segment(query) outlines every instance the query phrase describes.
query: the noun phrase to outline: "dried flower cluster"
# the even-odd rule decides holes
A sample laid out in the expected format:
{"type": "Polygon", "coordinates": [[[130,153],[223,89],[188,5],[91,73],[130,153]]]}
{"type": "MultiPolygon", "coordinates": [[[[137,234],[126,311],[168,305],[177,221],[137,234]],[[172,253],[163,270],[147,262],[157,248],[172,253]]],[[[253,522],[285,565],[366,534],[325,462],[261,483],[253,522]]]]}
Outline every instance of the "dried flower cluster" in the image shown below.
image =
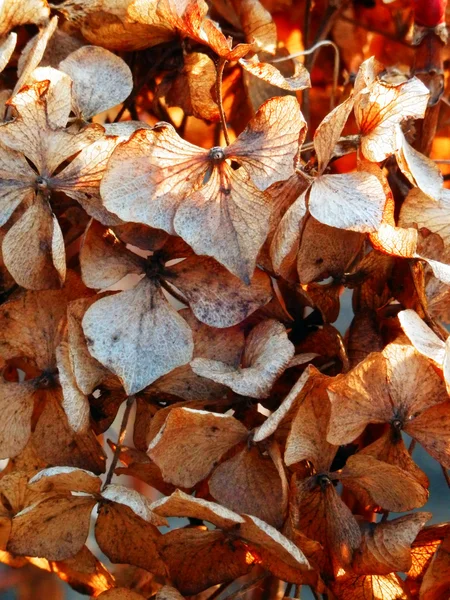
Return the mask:
{"type": "Polygon", "coordinates": [[[450,345],[444,325],[450,322],[450,194],[436,161],[436,141],[446,135],[445,38],[445,1],[382,2],[255,0],[67,0],[50,5],[44,0],[4,0],[0,5],[0,367],[0,459],[5,459],[0,478],[0,560],[34,581],[33,599],[58,598],[56,577],[39,587],[48,570],[83,593],[106,600],[155,600],[300,597],[307,587],[326,600],[448,600],[450,596],[450,523],[426,525],[433,515],[419,510],[429,501],[429,475],[413,458],[414,447],[422,446],[450,482],[450,345]],[[353,291],[353,319],[344,336],[333,325],[341,313],[340,298],[345,289],[353,291]],[[89,549],[94,538],[103,555],[89,549]]]}

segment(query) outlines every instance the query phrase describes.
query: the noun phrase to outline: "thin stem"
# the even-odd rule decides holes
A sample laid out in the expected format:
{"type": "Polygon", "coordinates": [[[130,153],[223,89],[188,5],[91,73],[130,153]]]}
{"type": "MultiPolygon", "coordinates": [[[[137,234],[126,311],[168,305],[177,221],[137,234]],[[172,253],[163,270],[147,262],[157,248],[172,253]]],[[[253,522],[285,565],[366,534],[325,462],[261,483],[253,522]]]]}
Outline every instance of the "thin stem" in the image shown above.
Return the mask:
{"type": "Polygon", "coordinates": [[[333,78],[332,91],[330,101],[330,108],[333,109],[335,105],[335,100],[340,68],[340,62],[339,49],[335,43],[329,40],[323,40],[318,42],[313,46],[307,50],[296,52],[285,57],[273,60],[272,63],[277,63],[292,59],[297,57],[310,55],[322,47],[329,46],[333,48],[334,52],[334,61],[333,78]]]}
{"type": "Polygon", "coordinates": [[[449,488],[450,488],[450,476],[447,469],[442,465],[441,464],[441,468],[445,479],[449,488]]]}
{"type": "Polygon", "coordinates": [[[126,407],[123,416],[121,424],[116,447],[114,453],[106,478],[102,488],[104,490],[111,482],[115,469],[117,465],[125,436],[129,418],[131,411],[135,398],[135,396],[129,396],[126,401],[126,407]]]}
{"type": "Polygon", "coordinates": [[[320,600],[320,598],[318,594],[314,588],[312,587],[314,586],[309,586],[310,589],[313,596],[315,600],[320,600]]]}
{"type": "Polygon", "coordinates": [[[172,296],[177,300],[184,305],[188,306],[188,302],[186,298],[180,293],[168,282],[162,279],[161,278],[159,282],[161,286],[164,289],[172,296]]]}
{"type": "Polygon", "coordinates": [[[412,439],[410,444],[408,450],[409,455],[412,456],[412,454],[415,448],[416,444],[416,440],[414,439],[412,439]]]}
{"type": "Polygon", "coordinates": [[[337,335],[339,346],[339,356],[342,362],[342,373],[347,373],[350,369],[350,363],[344,341],[340,333],[338,332],[337,331],[337,335]]]}
{"type": "Polygon", "coordinates": [[[220,596],[227,588],[234,584],[234,581],[230,583],[226,583],[219,585],[217,589],[213,591],[213,593],[206,599],[209,600],[214,600],[220,596]]]}
{"type": "Polygon", "coordinates": [[[216,66],[216,71],[217,73],[215,85],[216,93],[216,97],[219,110],[220,118],[222,129],[225,139],[227,145],[230,145],[230,140],[229,136],[226,122],[226,118],[223,106],[222,89],[222,84],[223,74],[224,68],[227,62],[227,59],[220,58],[216,66]]]}

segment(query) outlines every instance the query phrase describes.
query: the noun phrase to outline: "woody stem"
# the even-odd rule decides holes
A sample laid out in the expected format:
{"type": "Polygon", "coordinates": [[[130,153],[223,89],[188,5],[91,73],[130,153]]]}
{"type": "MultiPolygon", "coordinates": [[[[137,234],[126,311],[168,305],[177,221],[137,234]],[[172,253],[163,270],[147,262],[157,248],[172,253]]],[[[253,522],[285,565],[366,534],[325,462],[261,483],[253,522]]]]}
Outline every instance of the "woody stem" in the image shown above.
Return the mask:
{"type": "Polygon", "coordinates": [[[222,84],[223,74],[224,68],[227,62],[227,59],[220,58],[216,65],[216,71],[217,73],[215,85],[216,91],[216,97],[219,110],[220,118],[222,129],[225,139],[227,145],[230,145],[230,140],[227,128],[225,112],[224,113],[222,94],[222,84]]]}
{"type": "Polygon", "coordinates": [[[133,405],[135,398],[134,396],[129,396],[126,401],[126,407],[123,416],[118,437],[117,443],[111,463],[102,489],[104,490],[111,482],[115,469],[117,465],[125,436],[131,409],[133,405]]]}

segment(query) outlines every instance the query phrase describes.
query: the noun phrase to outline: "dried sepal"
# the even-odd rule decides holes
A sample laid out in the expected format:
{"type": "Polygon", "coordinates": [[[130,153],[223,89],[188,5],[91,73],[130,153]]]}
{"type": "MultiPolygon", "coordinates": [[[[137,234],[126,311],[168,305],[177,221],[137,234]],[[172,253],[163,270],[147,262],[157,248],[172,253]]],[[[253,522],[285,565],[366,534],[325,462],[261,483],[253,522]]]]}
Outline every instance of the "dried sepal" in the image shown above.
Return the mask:
{"type": "Polygon", "coordinates": [[[70,497],[70,492],[83,492],[87,494],[97,494],[100,492],[101,482],[100,478],[93,473],[79,468],[60,466],[58,467],[51,467],[40,471],[28,480],[28,486],[35,492],[46,494],[52,493],[59,494],[67,493],[70,497]]]}
{"type": "Polygon", "coordinates": [[[283,498],[282,481],[276,467],[269,456],[264,456],[256,446],[242,448],[237,454],[219,465],[214,471],[208,482],[209,489],[212,496],[223,505],[237,512],[249,514],[256,516],[274,527],[281,527],[283,520],[283,498]]]}
{"type": "Polygon", "coordinates": [[[189,488],[209,475],[217,461],[230,449],[246,438],[248,434],[247,429],[238,421],[230,416],[185,408],[174,408],[169,414],[163,426],[149,446],[148,451],[150,458],[158,465],[161,470],[164,480],[184,488],[189,488]]]}
{"type": "Polygon", "coordinates": [[[46,0],[28,0],[18,3],[13,0],[7,0],[3,3],[0,15],[0,20],[1,24],[0,31],[0,36],[3,36],[16,27],[24,24],[31,23],[39,25],[46,21],[50,15],[50,10],[46,0]]]}
{"type": "Polygon", "coordinates": [[[87,121],[93,116],[119,104],[126,99],[131,92],[133,84],[131,71],[124,61],[109,51],[96,46],[84,46],[71,54],[60,63],[59,68],[70,76],[73,82],[72,92],[73,110],[78,117],[87,121]]]}
{"type": "Polygon", "coordinates": [[[387,600],[408,600],[409,596],[404,583],[400,577],[394,573],[387,575],[368,575],[356,576],[350,573],[345,574],[338,578],[330,586],[333,593],[338,600],[376,600],[380,599],[387,600]]]}
{"type": "Polygon", "coordinates": [[[11,32],[4,40],[2,39],[0,43],[0,72],[4,70],[10,59],[14,51],[16,45],[17,39],[17,33],[11,32]]]}
{"type": "Polygon", "coordinates": [[[31,418],[34,406],[33,397],[33,387],[26,383],[7,382],[0,380],[1,400],[0,399],[3,417],[0,428],[0,456],[3,458],[13,457],[19,454],[25,447],[31,435],[31,418]]]}
{"type": "Polygon", "coordinates": [[[319,175],[323,173],[333,155],[334,150],[349,116],[353,108],[354,103],[354,99],[351,95],[349,98],[335,108],[321,121],[314,134],[314,146],[318,162],[318,169],[319,175]]]}
{"type": "Polygon", "coordinates": [[[410,569],[412,561],[411,556],[411,546],[420,531],[431,517],[431,513],[415,513],[389,521],[376,524],[368,523],[363,523],[361,528],[363,535],[361,548],[356,552],[352,565],[352,570],[357,574],[387,575],[393,571],[401,571],[406,572],[410,569]]]}
{"type": "Polygon", "coordinates": [[[276,66],[268,62],[259,61],[258,56],[254,56],[250,59],[240,59],[239,64],[252,75],[262,80],[266,83],[281,89],[293,92],[302,90],[311,86],[310,77],[309,73],[302,63],[297,60],[294,61],[294,72],[292,76],[286,77],[282,74],[276,66]]]}
{"type": "Polygon", "coordinates": [[[96,502],[92,497],[81,497],[56,497],[43,500],[23,510],[13,518],[11,534],[7,547],[9,551],[20,556],[35,556],[42,557],[52,560],[64,560],[78,553],[84,545],[88,535],[90,523],[90,515],[96,502]]]}
{"type": "Polygon", "coordinates": [[[295,352],[294,345],[289,341],[284,325],[274,320],[267,320],[257,325],[248,336],[240,367],[236,369],[224,363],[196,357],[191,364],[192,368],[196,374],[228,386],[235,392],[241,395],[257,398],[263,398],[268,396],[274,383],[287,367],[295,352]]]}
{"type": "Polygon", "coordinates": [[[99,362],[117,375],[122,381],[127,394],[133,394],[148,386],[159,377],[190,360],[193,352],[193,344],[191,331],[183,319],[167,302],[159,286],[145,277],[134,289],[100,299],[88,309],[82,321],[89,351],[99,362]]]}

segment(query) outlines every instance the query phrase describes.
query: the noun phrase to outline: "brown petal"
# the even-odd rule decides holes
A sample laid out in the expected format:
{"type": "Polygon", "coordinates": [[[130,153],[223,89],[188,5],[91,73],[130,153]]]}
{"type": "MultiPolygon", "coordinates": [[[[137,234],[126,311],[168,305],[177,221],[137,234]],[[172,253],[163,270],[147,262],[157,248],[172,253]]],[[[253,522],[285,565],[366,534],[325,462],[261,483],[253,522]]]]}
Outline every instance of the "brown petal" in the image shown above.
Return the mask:
{"type": "Polygon", "coordinates": [[[372,232],[378,229],[382,221],[383,211],[386,201],[385,193],[381,184],[375,176],[366,172],[356,172],[343,174],[323,175],[317,178],[311,188],[308,206],[311,214],[319,221],[329,226],[361,232],[372,232]]]}
{"type": "Polygon", "coordinates": [[[443,381],[435,371],[429,360],[422,356],[411,346],[398,343],[391,343],[384,348],[383,354],[386,358],[387,374],[390,394],[395,410],[407,410],[405,417],[409,419],[431,406],[447,401],[448,397],[443,381]]]}
{"type": "Polygon", "coordinates": [[[3,258],[5,265],[18,284],[28,289],[45,289],[61,287],[66,275],[66,267],[65,250],[63,236],[57,220],[48,205],[37,198],[36,202],[27,210],[11,228],[4,237],[2,246],[3,258]]]}
{"type": "Polygon", "coordinates": [[[83,319],[83,327],[90,353],[105,366],[111,370],[121,379],[127,394],[133,394],[145,388],[158,378],[176,367],[189,362],[193,351],[193,344],[191,331],[185,322],[166,300],[160,288],[150,279],[144,278],[135,288],[101,299],[89,308],[83,319]]]}
{"type": "Polygon", "coordinates": [[[358,574],[387,575],[393,571],[400,571],[407,572],[411,566],[411,546],[420,530],[431,517],[431,513],[415,513],[389,521],[378,523],[364,523],[362,530],[363,536],[362,545],[355,555],[352,565],[353,571],[358,574]]]}
{"type": "Polygon", "coordinates": [[[294,73],[291,77],[286,77],[280,72],[276,66],[267,62],[259,62],[257,55],[248,60],[242,58],[238,62],[247,72],[270,85],[288,91],[299,91],[311,86],[310,76],[308,71],[300,61],[294,61],[294,73]]]}
{"type": "Polygon", "coordinates": [[[331,412],[330,423],[327,436],[328,441],[336,445],[350,443],[360,435],[368,423],[381,423],[390,421],[393,415],[393,409],[388,389],[385,360],[381,354],[373,353],[345,376],[336,378],[329,386],[328,391],[331,403],[331,412]]]}
{"type": "Polygon", "coordinates": [[[404,430],[421,444],[430,455],[446,468],[450,468],[450,400],[429,408],[413,419],[406,424],[404,430]]]}
{"type": "Polygon", "coordinates": [[[269,276],[260,270],[256,269],[249,285],[243,284],[239,278],[234,276],[213,259],[198,257],[191,257],[168,268],[165,276],[167,281],[174,284],[184,295],[196,317],[204,323],[213,327],[230,327],[239,323],[272,298],[272,290],[269,276]]]}
{"type": "MultiPolygon", "coordinates": [[[[361,540],[360,530],[355,518],[347,506],[338,495],[334,487],[329,479],[319,479],[315,477],[299,482],[296,487],[295,506],[293,516],[293,525],[308,537],[321,543],[324,548],[328,549],[326,560],[338,566],[345,566],[350,564],[355,550],[360,546],[361,540]]],[[[329,570],[331,565],[326,565],[324,569],[329,570]]]]}
{"type": "Polygon", "coordinates": [[[295,348],[289,340],[284,326],[276,320],[267,320],[257,325],[251,332],[247,339],[242,361],[242,367],[237,369],[226,364],[201,358],[194,359],[191,364],[192,368],[198,375],[209,378],[219,383],[226,385],[238,394],[255,398],[263,398],[268,396],[274,383],[287,367],[295,352],[295,348]]]}
{"type": "Polygon", "coordinates": [[[97,501],[90,497],[55,497],[40,502],[21,512],[13,518],[11,535],[8,545],[8,551],[21,556],[33,556],[42,557],[52,560],[64,560],[76,554],[80,551],[87,539],[90,523],[90,514],[97,501]]]}
{"type": "Polygon", "coordinates": [[[318,161],[318,168],[319,174],[322,174],[329,162],[333,154],[336,145],[341,135],[342,131],[353,108],[354,102],[353,96],[351,96],[335,108],[321,121],[314,134],[314,146],[318,161]]]}
{"type": "Polygon", "coordinates": [[[212,469],[222,456],[231,448],[246,438],[248,433],[245,427],[237,420],[230,416],[183,408],[176,408],[171,411],[159,433],[152,441],[148,450],[149,457],[160,467],[165,481],[188,489],[209,475],[212,469]]]}
{"type": "Polygon", "coordinates": [[[296,156],[301,142],[306,134],[306,123],[300,110],[297,99],[292,96],[285,96],[270,99],[263,104],[245,129],[239,136],[225,151],[225,155],[230,158],[235,158],[245,169],[258,189],[265,190],[273,183],[287,179],[294,174],[294,160],[296,156]]]}
{"type": "Polygon", "coordinates": [[[402,436],[390,427],[379,439],[364,448],[360,452],[360,454],[366,454],[386,463],[395,465],[414,476],[421,484],[425,488],[429,488],[429,481],[426,475],[416,464],[405,446],[402,436]]]}
{"type": "Polygon", "coordinates": [[[280,274],[287,279],[293,280],[292,273],[300,247],[301,237],[304,226],[307,221],[307,192],[308,194],[309,186],[286,211],[277,228],[273,237],[270,249],[270,255],[276,273],[280,274]]]}
{"type": "Polygon", "coordinates": [[[83,593],[91,595],[97,595],[114,586],[114,581],[113,577],[105,567],[85,545],[76,555],[64,561],[58,561],[49,565],[51,570],[55,572],[61,579],[65,581],[72,587],[83,593]]]}
{"type": "Polygon", "coordinates": [[[314,382],[305,398],[299,407],[292,421],[290,432],[286,442],[286,448],[284,458],[286,465],[290,466],[303,460],[309,460],[313,465],[317,472],[328,471],[338,448],[326,442],[326,434],[330,416],[330,404],[327,393],[328,378],[319,375],[314,378],[314,382]]]}
{"type": "Polygon", "coordinates": [[[40,471],[29,480],[28,485],[34,492],[46,493],[55,492],[59,494],[70,493],[71,491],[82,492],[89,494],[97,494],[100,492],[101,482],[100,478],[88,471],[72,467],[51,467],[40,471]]]}
{"type": "Polygon", "coordinates": [[[46,395],[44,408],[32,436],[32,440],[39,457],[45,460],[49,466],[59,465],[79,467],[91,471],[96,474],[104,472],[106,459],[103,449],[91,431],[85,434],[76,434],[69,425],[65,414],[61,406],[61,390],[49,390],[46,395]]]}
{"type": "Polygon", "coordinates": [[[163,558],[168,565],[172,580],[182,594],[190,595],[198,593],[216,584],[232,581],[249,572],[254,560],[244,544],[239,540],[227,540],[220,530],[209,531],[203,528],[174,529],[159,539],[159,549],[163,558]]]}
{"type": "MultiPolygon", "coordinates": [[[[58,17],[54,16],[40,30],[37,35],[32,38],[22,53],[18,66],[18,78],[12,94],[14,97],[24,85],[31,83],[33,71],[37,68],[42,59],[48,43],[57,28],[58,21],[58,17]]],[[[66,91],[70,97],[70,87],[66,91]]],[[[67,125],[64,122],[62,126],[67,125]]],[[[68,118],[68,113],[65,114],[68,118]]]]}
{"type": "Polygon", "coordinates": [[[414,476],[394,465],[387,464],[367,455],[358,454],[350,457],[339,477],[343,484],[350,489],[366,506],[372,504],[380,506],[385,510],[396,512],[402,512],[423,506],[428,498],[428,493],[417,480],[414,476]]]}
{"type": "Polygon", "coordinates": [[[420,598],[424,600],[443,600],[448,592],[450,584],[450,536],[447,536],[442,542],[432,560],[425,574],[420,590],[420,598]]]}
{"type": "Polygon", "coordinates": [[[222,163],[220,168],[214,168],[208,181],[201,189],[189,195],[180,204],[175,214],[174,225],[176,231],[193,249],[196,254],[212,256],[232,273],[243,280],[246,284],[250,284],[256,264],[257,255],[267,236],[269,228],[270,210],[269,199],[266,194],[257,189],[243,167],[233,171],[227,163],[222,163]]]}
{"type": "Polygon", "coordinates": [[[76,432],[85,433],[88,431],[90,423],[90,408],[88,398],[78,387],[70,361],[68,341],[63,341],[56,350],[59,380],[63,393],[62,406],[66,414],[69,426],[76,432]]]}
{"type": "Polygon", "coordinates": [[[218,466],[214,471],[208,483],[211,496],[225,506],[236,512],[253,514],[274,527],[281,527],[284,519],[282,505],[283,496],[282,483],[278,472],[270,457],[262,455],[260,451],[255,445],[251,447],[243,449],[230,459],[218,466]]]}
{"type": "Polygon", "coordinates": [[[2,416],[0,434],[0,458],[7,458],[15,456],[21,452],[26,445],[31,435],[31,419],[34,405],[33,392],[33,386],[27,383],[13,383],[0,380],[0,408],[2,416]]]}
{"type": "Polygon", "coordinates": [[[331,589],[337,600],[408,600],[409,598],[404,583],[398,575],[392,573],[388,575],[371,575],[355,576],[350,574],[339,578],[335,582],[331,584],[331,589]]]}
{"type": "Polygon", "coordinates": [[[437,549],[444,538],[450,534],[450,524],[442,524],[434,525],[424,528],[418,535],[412,546],[411,551],[412,565],[408,572],[408,581],[421,582],[426,571],[437,549]]]}
{"type": "Polygon", "coordinates": [[[100,548],[113,563],[122,563],[131,564],[147,570],[150,572],[164,577],[167,573],[166,567],[157,550],[157,544],[160,534],[155,526],[140,518],[127,506],[113,502],[101,503],[95,528],[95,536],[100,548]]]}
{"type": "Polygon", "coordinates": [[[73,96],[73,106],[75,114],[87,121],[93,116],[117,105],[126,99],[132,90],[133,84],[131,71],[127,65],[122,59],[105,49],[95,46],[84,46],[71,54],[59,64],[59,68],[70,76],[73,82],[72,92],[73,96]]]}
{"type": "MultiPolygon", "coordinates": [[[[310,391],[313,379],[315,375],[313,366],[308,366],[281,404],[266,420],[263,424],[256,429],[253,438],[254,442],[260,442],[272,435],[283,422],[285,420],[292,420],[297,408],[304,399],[306,394],[310,391]]],[[[317,374],[319,372],[315,370],[317,374]]]]}
{"type": "Polygon", "coordinates": [[[107,590],[103,592],[98,596],[99,600],[145,600],[144,596],[127,588],[121,587],[115,587],[117,588],[107,590]]]}
{"type": "Polygon", "coordinates": [[[174,234],[173,219],[178,203],[187,193],[191,192],[194,185],[201,180],[207,168],[206,160],[207,151],[185,141],[179,137],[171,125],[163,123],[151,130],[139,130],[126,142],[119,145],[110,158],[100,189],[106,209],[115,214],[125,221],[139,222],[174,234]],[[152,197],[152,203],[147,200],[152,197]]]}
{"type": "Polygon", "coordinates": [[[82,298],[69,303],[67,310],[67,332],[69,344],[70,363],[77,385],[82,392],[87,395],[92,394],[96,387],[109,376],[109,371],[94,358],[92,357],[87,348],[86,342],[82,327],[82,319],[87,309],[97,300],[96,295],[88,298],[82,298]]]}
{"type": "Polygon", "coordinates": [[[144,495],[133,489],[130,489],[125,486],[120,485],[108,484],[102,491],[102,497],[106,500],[125,506],[131,509],[134,514],[141,519],[156,526],[166,526],[168,523],[166,519],[154,513],[151,508],[151,503],[144,495]]]}
{"type": "Polygon", "coordinates": [[[249,543],[250,549],[255,549],[257,554],[261,557],[264,566],[276,576],[286,581],[300,581],[303,573],[311,569],[309,562],[301,550],[290,540],[283,535],[276,529],[255,516],[248,515],[244,515],[245,522],[239,525],[238,531],[241,538],[249,543]]]}
{"type": "Polygon", "coordinates": [[[344,273],[348,271],[348,267],[352,264],[364,241],[364,237],[361,233],[330,227],[321,223],[312,217],[305,221],[301,236],[301,242],[299,252],[297,256],[297,270],[301,284],[305,284],[330,277],[341,279],[344,273]]]}
{"type": "Polygon", "coordinates": [[[236,524],[243,523],[244,519],[236,513],[216,503],[191,496],[177,489],[171,496],[158,500],[152,504],[152,509],[156,514],[168,517],[185,517],[197,519],[210,522],[218,528],[223,529],[233,528],[236,524]]]}

